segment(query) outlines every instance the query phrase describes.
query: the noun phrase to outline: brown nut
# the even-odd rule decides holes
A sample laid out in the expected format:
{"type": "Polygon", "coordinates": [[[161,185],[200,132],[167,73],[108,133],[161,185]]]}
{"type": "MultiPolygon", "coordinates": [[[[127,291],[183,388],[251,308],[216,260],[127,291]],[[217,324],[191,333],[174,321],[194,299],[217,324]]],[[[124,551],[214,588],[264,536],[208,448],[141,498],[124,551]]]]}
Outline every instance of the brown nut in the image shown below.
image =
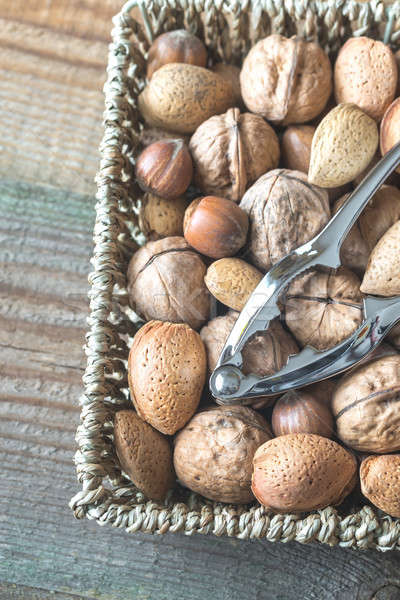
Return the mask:
{"type": "Polygon", "coordinates": [[[234,105],[241,108],[245,106],[241,95],[240,80],[240,68],[236,66],[231,64],[221,63],[217,63],[210,69],[216,73],[224,79],[231,84],[233,91],[234,101],[234,105]]]}
{"type": "Polygon", "coordinates": [[[201,40],[184,29],[178,29],[180,30],[170,31],[161,35],[156,38],[150,47],[147,62],[147,78],[150,79],[155,71],[164,65],[170,63],[184,63],[194,65],[201,67],[206,67],[207,61],[207,51],[205,46],[201,40]]]}
{"type": "Polygon", "coordinates": [[[149,83],[139,97],[138,102],[139,109],[148,125],[182,133],[193,133],[200,124],[213,115],[223,113],[234,104],[234,97],[232,87],[229,83],[217,74],[205,68],[182,63],[171,63],[163,66],[155,72],[149,83]]]}
{"type": "Polygon", "coordinates": [[[352,103],[356,105],[368,115],[377,121],[381,120],[387,108],[393,100],[395,96],[398,77],[396,61],[390,48],[381,41],[362,36],[350,38],[341,48],[334,67],[334,90],[337,103],[352,103]]]}
{"type": "Polygon", "coordinates": [[[250,488],[253,456],[258,446],[273,436],[265,419],[250,408],[235,406],[224,406],[197,413],[175,439],[174,463],[179,481],[193,491],[218,502],[239,503],[251,502],[253,498],[250,488]]]}
{"type": "Polygon", "coordinates": [[[177,132],[168,131],[153,127],[155,128],[144,128],[141,132],[139,138],[141,144],[144,148],[156,142],[162,141],[166,139],[181,139],[184,143],[188,144],[190,140],[190,136],[177,133],[177,132]]]}
{"type": "Polygon", "coordinates": [[[285,317],[287,326],[301,346],[311,346],[319,350],[332,347],[353,333],[361,323],[363,319],[363,311],[362,296],[360,292],[360,282],[357,276],[346,268],[342,267],[336,271],[324,272],[310,271],[294,280],[288,288],[285,301],[285,317]]]}
{"type": "Polygon", "coordinates": [[[185,324],[176,324],[157,321],[149,321],[135,335],[128,359],[128,376],[131,398],[138,414],[160,432],[171,435],[184,426],[194,413],[199,403],[206,376],[206,357],[204,345],[198,333],[185,324]]]}
{"type": "MultiPolygon", "coordinates": [[[[382,120],[380,130],[380,146],[381,154],[385,155],[396,143],[400,141],[400,98],[396,98],[387,109],[382,120]]],[[[400,167],[397,167],[396,172],[400,174],[400,167]]]]}
{"type": "Polygon", "coordinates": [[[193,201],[189,206],[186,212],[184,222],[184,235],[187,242],[200,253],[215,259],[232,256],[245,244],[248,230],[248,219],[246,213],[231,200],[214,196],[207,196],[193,201]]]}
{"type": "Polygon", "coordinates": [[[326,191],[309,184],[304,173],[282,169],[276,169],[260,177],[246,193],[239,206],[249,215],[250,227],[248,259],[258,268],[265,271],[291,251],[312,238],[321,231],[330,218],[330,211],[328,197],[326,191]]]}
{"type": "Polygon", "coordinates": [[[151,192],[166,199],[171,199],[179,197],[185,192],[191,181],[193,173],[193,169],[191,157],[187,148],[181,139],[167,139],[162,141],[156,142],[147,147],[138,157],[136,165],[136,177],[140,187],[145,191],[151,192]]]}
{"type": "Polygon", "coordinates": [[[300,390],[312,395],[317,401],[326,405],[330,408],[334,390],[335,390],[336,386],[336,381],[333,379],[326,379],[304,387],[300,390]]]}
{"type": "MultiPolygon", "coordinates": [[[[256,334],[243,348],[243,365],[242,369],[245,374],[253,373],[260,376],[273,374],[285,365],[289,356],[298,352],[298,346],[290,335],[281,325],[278,320],[273,320],[267,330],[256,334]]],[[[208,324],[201,329],[200,335],[205,345],[209,371],[213,371],[215,367],[226,340],[239,314],[230,310],[226,315],[212,319],[208,324]]]]}
{"type": "Polygon", "coordinates": [[[394,296],[400,294],[400,221],[398,221],[386,231],[374,248],[370,256],[361,286],[361,291],[366,294],[372,294],[382,296],[394,296]]]}
{"type": "Polygon", "coordinates": [[[183,322],[188,324],[195,329],[199,328],[208,320],[210,311],[210,296],[204,281],[206,267],[201,258],[182,237],[171,237],[152,242],[148,242],[133,255],[128,268],[128,290],[130,305],[144,320],[157,319],[164,321],[183,322]]]}
{"type": "Polygon", "coordinates": [[[331,65],[328,57],[319,45],[313,42],[308,42],[298,37],[286,38],[280,35],[273,34],[258,42],[250,51],[244,61],[240,77],[241,88],[243,100],[250,111],[260,115],[272,122],[278,124],[304,123],[316,117],[323,109],[331,94],[332,88],[332,74],[331,65]]]}
{"type": "Polygon", "coordinates": [[[139,227],[148,240],[155,240],[172,236],[183,236],[183,221],[187,203],[183,197],[168,200],[151,194],[146,194],[142,200],[139,216],[139,227]]]}
{"type": "Polygon", "coordinates": [[[294,433],[311,433],[330,438],[333,433],[333,418],[330,409],[326,403],[320,401],[309,393],[302,390],[290,390],[279,399],[274,406],[272,414],[272,428],[275,436],[279,436],[294,433]]]}
{"type": "Polygon", "coordinates": [[[280,150],[277,136],[273,129],[260,116],[249,113],[240,113],[239,108],[231,108],[225,114],[214,116],[200,125],[192,136],[189,147],[193,159],[194,169],[194,182],[199,189],[206,194],[210,194],[227,198],[236,202],[240,201],[247,188],[259,177],[266,172],[278,166],[280,150]]]}
{"type": "Polygon", "coordinates": [[[316,128],[309,125],[290,125],[285,131],[282,137],[281,145],[282,157],[282,164],[285,168],[308,173],[310,160],[312,139],[316,128]]]}
{"type": "Polygon", "coordinates": [[[394,346],[397,350],[400,350],[400,324],[396,324],[393,328],[389,333],[387,337],[388,342],[394,346]]]}
{"type": "Polygon", "coordinates": [[[262,273],[258,271],[255,267],[238,258],[224,258],[212,263],[208,268],[205,278],[206,286],[215,298],[230,308],[236,311],[241,311],[253,291],[263,277],[262,273]]]}
{"type": "Polygon", "coordinates": [[[349,447],[365,452],[383,453],[396,451],[400,449],[400,354],[385,356],[368,362],[341,378],[334,393],[332,404],[332,411],[336,420],[337,432],[338,437],[349,447]]]}
{"type": "MultiPolygon", "coordinates": [[[[358,220],[352,228],[343,243],[341,249],[341,256],[342,264],[355,271],[359,274],[364,274],[368,261],[371,252],[379,240],[384,234],[396,221],[400,219],[400,190],[393,186],[383,185],[375,194],[361,214],[358,220]]],[[[334,215],[349,197],[346,195],[339,199],[335,204],[333,210],[334,215]]]]}
{"type": "Polygon", "coordinates": [[[116,413],[114,423],[114,440],[116,452],[122,469],[136,486],[148,497],[155,500],[164,500],[169,489],[173,487],[175,480],[172,457],[172,450],[169,441],[161,434],[144,421],[132,410],[123,410],[116,413]]]}
{"type": "Polygon", "coordinates": [[[400,455],[396,454],[394,455],[370,456],[363,460],[360,467],[360,472],[361,490],[364,496],[374,505],[388,514],[394,517],[400,517],[400,497],[399,493],[400,485],[400,455]]]}
{"type": "Polygon", "coordinates": [[[280,436],[269,441],[260,446],[254,456],[253,463],[252,491],[261,504],[274,511],[296,513],[315,510],[340,504],[353,489],[357,479],[357,461],[351,453],[332,440],[318,435],[301,433],[280,436]]]}
{"type": "Polygon", "coordinates": [[[379,136],[376,122],[353,104],[340,104],[329,112],[317,127],[312,143],[310,165],[308,176],[309,183],[327,188],[340,186],[352,181],[368,166],[374,155],[378,146],[379,136]]]}

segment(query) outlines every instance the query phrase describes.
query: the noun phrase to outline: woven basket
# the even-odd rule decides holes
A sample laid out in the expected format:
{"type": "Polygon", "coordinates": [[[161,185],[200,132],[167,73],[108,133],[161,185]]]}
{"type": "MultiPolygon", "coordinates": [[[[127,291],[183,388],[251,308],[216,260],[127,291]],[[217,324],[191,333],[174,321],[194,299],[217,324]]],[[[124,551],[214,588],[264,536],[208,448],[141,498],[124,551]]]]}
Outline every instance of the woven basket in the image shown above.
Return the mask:
{"type": "Polygon", "coordinates": [[[86,337],[87,367],[83,378],[85,390],[81,400],[82,412],[76,438],[79,446],[75,460],[82,489],[69,503],[76,517],[94,519],[101,525],[108,523],[131,532],[138,531],[156,533],[177,532],[225,535],[241,538],[264,538],[270,541],[318,542],[347,547],[389,549],[400,548],[400,522],[368,506],[344,516],[331,507],[304,516],[272,514],[259,505],[237,506],[215,503],[180,488],[172,491],[163,505],[147,500],[121,472],[113,449],[113,417],[117,410],[131,406],[128,394],[126,362],[131,341],[138,325],[137,318],[128,308],[125,277],[128,260],[141,241],[137,223],[136,209],[141,194],[134,181],[134,158],[137,152],[142,121],[137,109],[137,96],[144,87],[145,57],[151,40],[160,33],[178,28],[185,28],[201,37],[209,48],[211,59],[238,63],[257,40],[275,32],[288,36],[296,33],[308,39],[317,39],[326,50],[334,52],[350,35],[365,35],[382,38],[394,45],[400,36],[400,2],[386,8],[383,2],[360,3],[341,0],[141,0],[128,2],[114,20],[105,88],[104,136],[100,148],[102,158],[97,178],[98,186],[94,235],[93,271],[91,275],[89,330],[86,337]]]}

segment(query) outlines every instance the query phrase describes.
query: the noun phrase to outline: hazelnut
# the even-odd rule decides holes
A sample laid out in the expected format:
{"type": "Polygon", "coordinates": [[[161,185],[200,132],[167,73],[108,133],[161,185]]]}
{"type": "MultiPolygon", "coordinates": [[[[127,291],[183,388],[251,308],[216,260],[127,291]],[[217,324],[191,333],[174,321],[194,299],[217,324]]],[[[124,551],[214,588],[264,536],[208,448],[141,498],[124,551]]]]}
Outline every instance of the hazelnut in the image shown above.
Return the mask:
{"type": "Polygon", "coordinates": [[[207,51],[202,41],[198,38],[184,29],[167,32],[161,35],[156,38],[150,47],[147,62],[147,78],[150,79],[155,71],[165,64],[172,63],[185,63],[202,67],[206,67],[207,61],[207,51]]]}
{"type": "Polygon", "coordinates": [[[363,293],[384,296],[395,296],[400,294],[400,219],[386,231],[374,248],[369,258],[365,274],[360,288],[363,293]]]}
{"type": "Polygon", "coordinates": [[[243,100],[250,111],[260,115],[272,122],[278,124],[304,123],[316,117],[323,109],[331,94],[332,88],[332,73],[330,60],[319,45],[313,42],[308,42],[298,37],[286,38],[280,35],[273,34],[258,42],[250,51],[244,61],[240,77],[241,88],[243,100]]]}
{"type": "Polygon", "coordinates": [[[269,427],[265,419],[250,408],[235,406],[225,406],[210,409],[196,414],[175,438],[174,463],[179,482],[193,491],[218,502],[239,503],[248,503],[254,499],[250,488],[253,456],[258,446],[272,437],[269,427]]]}
{"type": "Polygon", "coordinates": [[[234,102],[234,106],[242,107],[244,106],[243,101],[241,94],[240,81],[240,68],[236,66],[231,64],[221,63],[217,63],[210,69],[216,73],[229,83],[231,84],[233,90],[234,102]]]}
{"type": "Polygon", "coordinates": [[[261,270],[266,271],[288,253],[302,244],[310,240],[321,231],[330,218],[330,210],[327,192],[308,183],[306,174],[296,171],[281,169],[276,169],[260,177],[246,193],[239,206],[248,214],[250,225],[250,230],[248,254],[249,261],[261,270]]]}
{"type": "Polygon", "coordinates": [[[208,267],[205,279],[206,286],[215,298],[232,309],[237,311],[241,311],[246,303],[251,294],[262,278],[263,276],[255,267],[238,258],[224,258],[214,262],[208,267]]]}
{"type": "Polygon", "coordinates": [[[166,139],[181,139],[184,143],[188,144],[190,140],[190,136],[177,133],[178,132],[169,131],[153,127],[155,128],[143,128],[140,134],[139,139],[141,144],[144,148],[154,143],[159,141],[163,141],[166,139]]]}
{"type": "Polygon", "coordinates": [[[400,454],[393,455],[369,456],[362,461],[360,468],[361,491],[368,500],[377,507],[393,517],[400,517],[400,497],[399,493],[400,485],[400,454]]]}
{"type": "Polygon", "coordinates": [[[261,504],[274,511],[295,513],[315,510],[340,504],[353,489],[357,479],[357,461],[351,453],[332,440],[315,434],[296,433],[278,437],[266,442],[256,450],[253,461],[252,491],[261,504]]]}
{"type": "Polygon", "coordinates": [[[162,433],[172,435],[184,426],[194,413],[199,403],[206,376],[206,356],[204,346],[199,334],[185,324],[176,324],[157,321],[149,321],[135,335],[128,359],[128,376],[131,399],[140,417],[162,433]]]}
{"type": "Polygon", "coordinates": [[[262,117],[248,113],[240,113],[239,108],[231,108],[224,114],[212,117],[200,125],[192,136],[189,147],[193,159],[195,184],[202,192],[227,198],[236,202],[240,201],[247,188],[259,177],[266,172],[277,167],[279,160],[279,142],[275,132],[262,117]]]}
{"type": "MultiPolygon", "coordinates": [[[[384,185],[376,192],[348,234],[341,247],[341,256],[342,264],[352,269],[358,273],[363,274],[367,266],[369,255],[379,240],[384,234],[400,217],[400,192],[395,186],[384,185]]],[[[338,200],[334,206],[333,211],[334,215],[349,197],[347,195],[338,200]]]]}
{"type": "Polygon", "coordinates": [[[398,77],[396,61],[390,47],[380,41],[361,36],[350,38],[340,49],[334,68],[334,90],[337,103],[352,103],[356,105],[368,115],[377,121],[381,120],[386,109],[393,100],[395,96],[398,77]]]}
{"type": "MultiPolygon", "coordinates": [[[[385,155],[396,143],[400,141],[400,98],[396,98],[387,109],[382,120],[380,130],[380,146],[381,154],[385,155]]],[[[396,172],[400,174],[400,167],[397,167],[396,172]]]]}
{"type": "Polygon", "coordinates": [[[213,196],[209,196],[193,201],[186,211],[184,222],[184,236],[188,243],[199,252],[209,257],[217,259],[234,255],[245,244],[248,230],[248,219],[246,213],[232,201],[227,199],[213,196]]]}
{"type": "Polygon", "coordinates": [[[306,392],[301,390],[290,390],[279,399],[274,406],[272,414],[272,428],[275,436],[285,435],[291,433],[311,433],[330,438],[333,433],[333,418],[327,403],[321,402],[317,398],[306,392]]]}
{"type": "Polygon", "coordinates": [[[400,355],[396,354],[381,357],[370,361],[356,368],[341,378],[334,393],[332,403],[332,410],[336,423],[338,437],[348,446],[362,452],[386,453],[400,450],[400,355]]]}
{"type": "Polygon", "coordinates": [[[315,127],[307,125],[290,125],[285,131],[282,137],[281,145],[282,157],[282,164],[285,168],[308,173],[310,160],[312,139],[315,132],[315,127]]]}
{"type": "MultiPolygon", "coordinates": [[[[273,374],[285,365],[289,356],[298,352],[298,346],[291,336],[281,325],[279,321],[275,319],[270,324],[268,329],[258,333],[245,345],[242,352],[243,358],[243,370],[245,374],[253,373],[260,376],[273,374]]],[[[226,315],[212,319],[208,324],[201,329],[200,334],[206,349],[209,372],[213,371],[215,367],[226,340],[239,314],[230,310],[226,315]]]]}
{"type": "Polygon", "coordinates": [[[172,199],[161,198],[152,194],[146,194],[142,200],[139,215],[139,227],[148,240],[156,240],[164,237],[177,236],[183,236],[183,221],[187,203],[183,197],[172,199]]]}
{"type": "Polygon", "coordinates": [[[149,242],[138,250],[132,257],[128,269],[128,290],[130,305],[140,316],[147,320],[154,319],[188,324],[195,329],[199,328],[208,320],[210,311],[210,296],[204,282],[206,267],[201,258],[187,243],[183,237],[169,237],[160,240],[149,242]]]}
{"type": "Polygon", "coordinates": [[[360,282],[356,275],[344,267],[340,267],[337,271],[321,272],[312,270],[294,280],[290,285],[287,291],[285,301],[285,312],[286,324],[301,346],[311,346],[319,350],[325,349],[335,345],[350,335],[360,326],[363,319],[363,311],[362,296],[360,292],[360,282]]]}
{"type": "Polygon", "coordinates": [[[234,98],[232,85],[217,74],[205,68],[183,63],[170,63],[161,67],[155,72],[150,81],[138,98],[138,106],[141,114],[149,126],[178,132],[182,134],[193,133],[200,124],[211,116],[225,112],[228,108],[234,105],[234,98]]]}
{"type": "Polygon", "coordinates": [[[143,190],[150,192],[167,199],[177,198],[185,192],[191,181],[193,172],[192,161],[188,150],[184,143],[181,139],[169,139],[156,142],[145,148],[139,156],[136,165],[136,175],[138,183],[143,190]]]}
{"type": "Polygon", "coordinates": [[[341,186],[354,180],[370,163],[377,149],[379,138],[378,129],[375,121],[364,113],[355,104],[340,104],[329,112],[317,127],[312,141],[310,165],[308,176],[309,183],[327,188],[341,186]]]}
{"type": "Polygon", "coordinates": [[[155,500],[164,500],[169,489],[173,487],[175,480],[172,458],[172,450],[169,441],[161,434],[144,421],[132,410],[123,410],[116,413],[114,423],[114,440],[116,452],[122,469],[136,486],[148,497],[155,500]]]}

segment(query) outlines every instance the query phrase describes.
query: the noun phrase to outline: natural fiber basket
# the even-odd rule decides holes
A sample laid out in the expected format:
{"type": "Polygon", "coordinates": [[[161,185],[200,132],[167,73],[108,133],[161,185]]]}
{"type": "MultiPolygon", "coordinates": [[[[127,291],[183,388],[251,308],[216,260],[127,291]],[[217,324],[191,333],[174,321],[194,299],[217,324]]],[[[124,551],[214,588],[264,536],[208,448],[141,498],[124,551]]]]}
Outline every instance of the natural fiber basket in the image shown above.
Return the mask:
{"type": "Polygon", "coordinates": [[[225,535],[241,538],[264,538],[270,541],[320,542],[331,545],[362,548],[374,547],[383,550],[400,548],[400,522],[366,505],[344,516],[331,507],[304,516],[272,514],[259,505],[235,506],[212,502],[179,487],[171,493],[163,505],[147,500],[120,471],[112,443],[114,411],[131,406],[128,394],[126,363],[130,343],[137,327],[135,316],[127,307],[126,276],[127,262],[140,241],[135,208],[141,195],[134,181],[134,164],[142,122],[137,109],[137,97],[144,85],[146,53],[153,38],[163,32],[184,27],[202,38],[210,50],[211,59],[239,63],[254,42],[275,31],[288,36],[296,33],[308,39],[317,39],[326,50],[333,52],[351,35],[368,35],[395,44],[400,36],[400,2],[385,8],[385,3],[375,0],[369,3],[340,0],[134,0],[127,3],[114,20],[105,88],[104,136],[100,148],[102,158],[97,178],[98,186],[94,235],[93,271],[91,275],[89,330],[86,337],[87,367],[83,378],[85,390],[81,400],[82,412],[76,438],[79,446],[75,460],[82,489],[71,501],[70,505],[78,519],[86,516],[102,525],[109,523],[132,533],[138,531],[156,533],[177,532],[225,535]]]}

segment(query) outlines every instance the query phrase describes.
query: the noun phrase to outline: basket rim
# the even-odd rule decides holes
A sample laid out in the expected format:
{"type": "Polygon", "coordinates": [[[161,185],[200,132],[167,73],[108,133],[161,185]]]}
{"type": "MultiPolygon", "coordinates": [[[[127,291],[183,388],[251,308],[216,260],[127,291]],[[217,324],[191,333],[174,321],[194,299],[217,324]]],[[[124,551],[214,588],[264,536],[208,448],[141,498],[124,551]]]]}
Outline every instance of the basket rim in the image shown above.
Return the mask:
{"type": "MultiPolygon", "coordinates": [[[[83,378],[84,392],[81,398],[81,420],[76,436],[78,447],[75,458],[78,479],[83,488],[71,500],[69,504],[76,518],[94,519],[101,525],[108,523],[125,529],[131,533],[137,531],[159,533],[184,531],[188,536],[196,532],[247,538],[264,538],[270,541],[297,541],[303,543],[315,541],[325,544],[356,548],[375,548],[383,551],[400,548],[400,520],[379,513],[368,505],[356,512],[342,517],[332,506],[303,516],[289,514],[272,514],[258,504],[250,508],[207,502],[199,509],[195,501],[174,503],[170,508],[147,500],[130,485],[122,486],[111,492],[103,482],[113,471],[112,460],[105,450],[103,425],[110,416],[110,406],[106,399],[109,390],[105,372],[112,362],[108,355],[113,336],[111,324],[108,320],[113,311],[113,292],[116,284],[124,287],[118,240],[123,215],[119,208],[121,199],[128,199],[129,194],[122,176],[124,161],[121,149],[126,140],[123,124],[127,114],[127,87],[126,72],[130,63],[131,37],[134,25],[131,13],[136,7],[140,12],[147,41],[154,38],[146,0],[128,0],[113,20],[114,27],[109,52],[105,92],[104,134],[100,147],[101,159],[96,179],[97,185],[96,221],[93,234],[94,248],[91,261],[94,267],[89,276],[90,311],[86,344],[87,365],[83,378]]],[[[384,40],[394,42],[400,38],[400,2],[387,6],[380,0],[365,3],[356,0],[219,0],[211,4],[205,0],[154,0],[151,6],[165,10],[185,11],[189,7],[199,13],[203,10],[226,15],[238,20],[242,12],[274,15],[278,19],[290,16],[296,19],[317,17],[333,24],[338,16],[346,15],[356,27],[354,35],[362,35],[371,23],[386,23],[384,40]],[[394,24],[398,20],[398,28],[394,30],[394,24]]]]}

